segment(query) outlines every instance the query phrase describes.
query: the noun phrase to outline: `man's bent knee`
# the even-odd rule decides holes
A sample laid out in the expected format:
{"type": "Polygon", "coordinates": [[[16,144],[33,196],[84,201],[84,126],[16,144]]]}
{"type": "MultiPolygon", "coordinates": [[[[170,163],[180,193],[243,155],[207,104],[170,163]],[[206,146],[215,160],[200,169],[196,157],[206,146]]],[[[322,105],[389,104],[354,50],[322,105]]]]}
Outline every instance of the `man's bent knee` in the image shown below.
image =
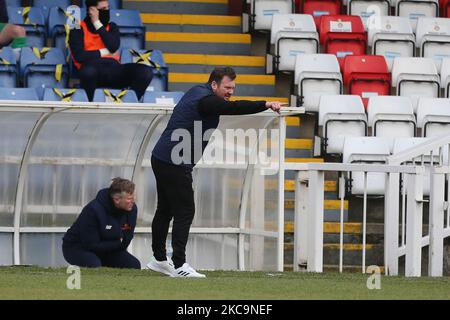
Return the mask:
{"type": "Polygon", "coordinates": [[[24,37],[26,36],[26,32],[24,28],[21,26],[16,25],[12,24],[7,24],[4,29],[3,32],[7,33],[11,38],[24,37]]]}

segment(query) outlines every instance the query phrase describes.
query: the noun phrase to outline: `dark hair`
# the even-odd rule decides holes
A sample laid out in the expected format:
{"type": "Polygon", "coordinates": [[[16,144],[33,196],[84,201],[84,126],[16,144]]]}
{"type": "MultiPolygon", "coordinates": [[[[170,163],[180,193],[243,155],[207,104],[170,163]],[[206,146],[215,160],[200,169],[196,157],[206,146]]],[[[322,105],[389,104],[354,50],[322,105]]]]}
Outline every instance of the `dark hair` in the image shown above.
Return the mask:
{"type": "Polygon", "coordinates": [[[232,81],[236,78],[236,74],[233,68],[229,67],[216,67],[211,73],[208,82],[210,85],[214,80],[217,84],[221,84],[220,83],[225,76],[229,77],[232,81]]]}
{"type": "Polygon", "coordinates": [[[134,193],[135,188],[135,184],[131,181],[127,179],[119,178],[121,177],[117,177],[112,179],[112,182],[109,189],[110,196],[112,197],[118,194],[122,194],[124,192],[131,194],[134,193]]]}
{"type": "Polygon", "coordinates": [[[85,1],[86,7],[87,8],[88,8],[92,6],[96,7],[98,3],[98,2],[102,1],[106,1],[104,0],[87,0],[85,1]]]}

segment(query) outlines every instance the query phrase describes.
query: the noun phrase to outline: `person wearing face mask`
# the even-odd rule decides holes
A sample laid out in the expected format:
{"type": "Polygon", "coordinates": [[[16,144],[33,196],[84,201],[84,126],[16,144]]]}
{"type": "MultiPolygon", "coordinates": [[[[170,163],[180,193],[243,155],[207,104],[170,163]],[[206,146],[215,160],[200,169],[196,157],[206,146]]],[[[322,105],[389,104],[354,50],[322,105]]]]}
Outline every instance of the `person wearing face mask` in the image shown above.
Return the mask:
{"type": "Polygon", "coordinates": [[[62,248],[64,257],[68,263],[82,267],[98,267],[129,268],[140,269],[140,264],[139,260],[127,252],[127,248],[133,238],[137,217],[137,207],[134,201],[134,191],[135,187],[134,183],[126,179],[118,177],[112,179],[111,187],[100,190],[97,194],[96,198],[86,205],[72,226],[68,230],[64,236],[62,248]]]}
{"type": "Polygon", "coordinates": [[[71,29],[69,36],[69,48],[75,67],[77,68],[80,79],[81,87],[86,90],[89,101],[93,100],[94,93],[95,89],[103,87],[109,88],[122,89],[129,88],[134,90],[139,100],[143,96],[152,79],[153,75],[151,67],[141,64],[134,63],[120,64],[120,35],[118,27],[114,22],[110,22],[110,15],[109,4],[107,0],[86,0],[87,15],[85,19],[81,21],[79,29],[71,29]]]}

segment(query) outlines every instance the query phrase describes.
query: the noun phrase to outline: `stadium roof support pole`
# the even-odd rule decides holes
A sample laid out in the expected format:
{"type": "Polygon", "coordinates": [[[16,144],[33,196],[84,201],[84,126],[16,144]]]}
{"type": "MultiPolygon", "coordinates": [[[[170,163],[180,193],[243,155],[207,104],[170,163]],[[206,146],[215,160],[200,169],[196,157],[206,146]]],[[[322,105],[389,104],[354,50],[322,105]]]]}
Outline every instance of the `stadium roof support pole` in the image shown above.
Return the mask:
{"type": "Polygon", "coordinates": [[[309,183],[308,200],[309,204],[307,220],[308,224],[308,238],[307,242],[308,246],[308,250],[307,271],[312,272],[323,272],[323,220],[324,198],[324,171],[311,170],[309,173],[309,183]]]}
{"type": "MultiPolygon", "coordinates": [[[[142,179],[142,166],[144,158],[147,148],[152,136],[158,125],[163,117],[163,115],[157,115],[151,122],[143,138],[138,151],[134,167],[133,166],[132,180],[137,187],[137,202],[145,196],[143,191],[144,189],[142,179]]],[[[128,247],[128,251],[133,254],[133,239],[128,247]]]]}
{"type": "Polygon", "coordinates": [[[308,173],[305,171],[299,171],[296,173],[295,184],[296,184],[295,191],[295,204],[294,227],[294,248],[293,271],[300,271],[299,265],[306,265],[307,261],[307,234],[308,228],[307,224],[308,202],[307,198],[308,196],[308,173]]]}
{"type": "MultiPolygon", "coordinates": [[[[255,164],[250,161],[247,168],[241,195],[241,202],[239,218],[239,224],[238,247],[238,267],[240,271],[245,271],[245,234],[241,232],[245,229],[245,220],[247,208],[249,201],[250,195],[250,191],[252,186],[255,167],[255,164]]],[[[258,145],[254,147],[252,154],[249,154],[249,160],[257,158],[258,154],[258,145]]],[[[265,130],[274,119],[270,119],[265,123],[264,128],[265,130]]],[[[264,130],[260,130],[262,131],[258,137],[258,144],[260,143],[264,130]]]]}
{"type": "Polygon", "coordinates": [[[279,158],[278,190],[278,227],[277,250],[277,271],[282,272],[284,268],[284,217],[285,205],[284,207],[285,197],[284,193],[285,189],[285,148],[286,126],[286,118],[283,116],[279,116],[279,158]]]}
{"type": "Polygon", "coordinates": [[[399,193],[400,173],[396,172],[387,173],[387,178],[385,182],[385,186],[386,190],[385,194],[384,211],[384,255],[385,275],[398,276],[398,242],[399,232],[398,228],[399,216],[399,193]]]}
{"type": "Polygon", "coordinates": [[[153,134],[160,122],[163,118],[163,115],[157,115],[150,124],[144,136],[138,151],[134,168],[133,167],[132,180],[136,184],[142,181],[140,181],[142,171],[142,167],[144,156],[151,138],[153,134]]]}
{"type": "Polygon", "coordinates": [[[32,149],[33,146],[41,129],[50,116],[57,112],[64,110],[65,109],[61,109],[57,111],[52,111],[47,113],[43,113],[40,117],[36,122],[31,132],[24,150],[19,170],[19,175],[16,190],[16,194],[14,212],[14,265],[20,265],[20,230],[21,216],[25,186],[25,183],[27,175],[28,164],[32,149]]]}
{"type": "MultiPolygon", "coordinates": [[[[429,220],[429,234],[430,238],[428,275],[432,277],[441,277],[443,274],[443,255],[444,247],[443,249],[444,231],[444,210],[445,212],[444,203],[445,179],[445,170],[442,168],[431,167],[430,199],[429,220]]],[[[446,170],[448,173],[448,166],[446,170]]]]}
{"type": "Polygon", "coordinates": [[[417,167],[417,171],[416,174],[407,174],[407,209],[406,244],[405,273],[405,277],[420,277],[421,275],[422,228],[423,206],[423,179],[424,167],[417,167]]]}

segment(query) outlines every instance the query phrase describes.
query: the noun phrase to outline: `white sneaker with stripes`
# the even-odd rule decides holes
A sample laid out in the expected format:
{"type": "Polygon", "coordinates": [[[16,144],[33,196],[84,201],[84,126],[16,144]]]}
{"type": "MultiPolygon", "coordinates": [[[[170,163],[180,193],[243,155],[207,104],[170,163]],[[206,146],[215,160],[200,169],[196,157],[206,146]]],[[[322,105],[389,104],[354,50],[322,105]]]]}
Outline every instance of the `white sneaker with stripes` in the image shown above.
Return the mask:
{"type": "Polygon", "coordinates": [[[206,275],[199,273],[187,263],[184,263],[182,266],[174,270],[172,277],[185,277],[202,278],[206,278],[206,275]]]}
{"type": "Polygon", "coordinates": [[[147,265],[147,269],[149,269],[153,271],[162,273],[170,276],[174,273],[175,269],[172,261],[168,256],[166,261],[158,261],[153,256],[151,260],[147,265]]]}

